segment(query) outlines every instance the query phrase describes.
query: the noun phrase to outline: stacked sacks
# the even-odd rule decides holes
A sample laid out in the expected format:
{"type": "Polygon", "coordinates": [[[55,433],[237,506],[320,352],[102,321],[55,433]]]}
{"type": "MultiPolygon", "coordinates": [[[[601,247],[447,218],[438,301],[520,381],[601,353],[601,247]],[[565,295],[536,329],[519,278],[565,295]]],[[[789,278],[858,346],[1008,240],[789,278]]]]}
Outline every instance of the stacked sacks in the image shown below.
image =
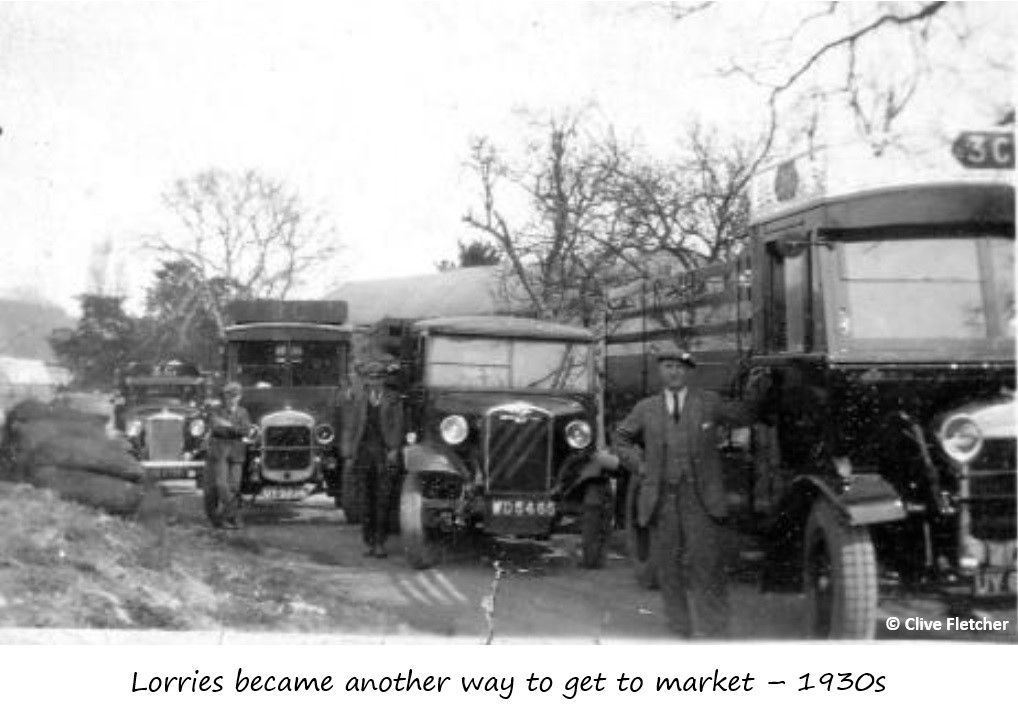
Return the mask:
{"type": "Polygon", "coordinates": [[[105,417],[76,410],[61,404],[48,405],[35,400],[24,400],[10,409],[4,422],[3,461],[10,476],[56,492],[63,498],[94,507],[115,515],[134,515],[146,523],[160,523],[165,519],[162,495],[158,488],[146,478],[142,467],[129,452],[124,441],[108,438],[105,417]]]}

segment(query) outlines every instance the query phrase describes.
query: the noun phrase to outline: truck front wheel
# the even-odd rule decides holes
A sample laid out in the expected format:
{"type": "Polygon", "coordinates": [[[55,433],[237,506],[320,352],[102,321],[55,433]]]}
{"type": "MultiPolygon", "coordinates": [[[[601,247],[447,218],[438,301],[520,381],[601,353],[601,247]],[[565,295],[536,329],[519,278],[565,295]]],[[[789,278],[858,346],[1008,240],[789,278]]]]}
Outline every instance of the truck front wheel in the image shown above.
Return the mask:
{"type": "Polygon", "coordinates": [[[404,478],[400,495],[400,509],[399,518],[401,539],[408,563],[416,570],[431,567],[433,560],[431,537],[427,530],[425,516],[424,500],[420,475],[416,473],[407,473],[404,478]]]}
{"type": "Polygon", "coordinates": [[[829,501],[818,499],[813,506],[807,523],[804,544],[804,581],[807,598],[807,626],[811,637],[830,639],[872,639],[875,633],[877,602],[877,571],[873,545],[868,528],[847,524],[829,501]]]}

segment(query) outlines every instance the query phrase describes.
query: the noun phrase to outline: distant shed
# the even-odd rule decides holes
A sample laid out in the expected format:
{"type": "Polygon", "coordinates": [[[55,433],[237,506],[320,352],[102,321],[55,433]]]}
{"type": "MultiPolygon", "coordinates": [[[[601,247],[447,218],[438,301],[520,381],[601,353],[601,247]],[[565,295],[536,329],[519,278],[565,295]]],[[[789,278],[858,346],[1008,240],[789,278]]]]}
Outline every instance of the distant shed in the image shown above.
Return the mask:
{"type": "Polygon", "coordinates": [[[415,276],[353,281],[346,282],[327,294],[326,298],[344,300],[348,303],[350,322],[356,326],[369,326],[384,318],[417,318],[466,315],[487,315],[521,313],[519,304],[514,305],[504,293],[504,271],[497,266],[478,266],[415,276]]]}

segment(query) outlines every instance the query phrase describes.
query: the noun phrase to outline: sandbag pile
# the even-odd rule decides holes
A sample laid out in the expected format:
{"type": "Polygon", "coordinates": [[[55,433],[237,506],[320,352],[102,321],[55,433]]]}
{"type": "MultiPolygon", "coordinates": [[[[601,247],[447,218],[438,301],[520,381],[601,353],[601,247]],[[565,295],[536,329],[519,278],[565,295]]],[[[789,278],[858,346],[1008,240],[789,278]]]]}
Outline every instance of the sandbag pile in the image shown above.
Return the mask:
{"type": "Polygon", "coordinates": [[[52,490],[65,499],[91,506],[116,515],[136,515],[142,520],[160,520],[162,515],[162,495],[157,486],[148,481],[140,464],[129,452],[124,441],[107,437],[104,417],[78,411],[60,403],[51,405],[34,400],[24,400],[7,411],[2,444],[4,465],[9,477],[52,490]]]}

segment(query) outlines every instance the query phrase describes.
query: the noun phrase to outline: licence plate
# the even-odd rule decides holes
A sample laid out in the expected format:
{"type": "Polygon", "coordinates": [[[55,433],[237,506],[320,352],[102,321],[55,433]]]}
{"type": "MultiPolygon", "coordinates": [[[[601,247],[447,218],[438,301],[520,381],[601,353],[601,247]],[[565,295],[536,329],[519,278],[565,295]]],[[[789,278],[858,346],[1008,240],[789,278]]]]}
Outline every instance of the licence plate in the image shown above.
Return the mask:
{"type": "Polygon", "coordinates": [[[1001,569],[985,568],[974,575],[974,593],[979,596],[1014,595],[1018,590],[1018,570],[1013,569],[1009,570],[1001,569]]]}
{"type": "Polygon", "coordinates": [[[493,516],[514,517],[554,517],[556,510],[555,502],[548,500],[502,499],[494,499],[491,504],[491,512],[493,516]]]}
{"type": "Polygon", "coordinates": [[[257,495],[261,498],[275,500],[302,500],[306,495],[305,490],[300,487],[292,488],[270,487],[263,487],[257,495]]]}

